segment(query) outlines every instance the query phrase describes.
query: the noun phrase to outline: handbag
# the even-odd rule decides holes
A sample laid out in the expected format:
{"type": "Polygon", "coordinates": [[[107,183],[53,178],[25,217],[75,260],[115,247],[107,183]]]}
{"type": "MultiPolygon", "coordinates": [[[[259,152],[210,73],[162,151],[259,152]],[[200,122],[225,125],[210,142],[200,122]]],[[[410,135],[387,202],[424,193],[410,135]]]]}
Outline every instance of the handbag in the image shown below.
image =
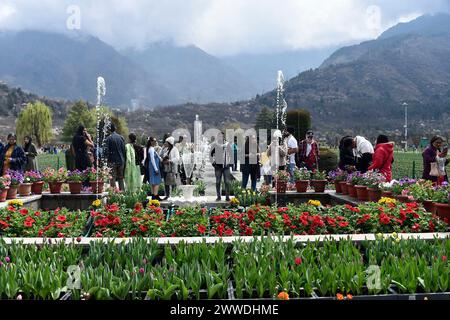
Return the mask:
{"type": "Polygon", "coordinates": [[[431,167],[429,175],[435,177],[441,176],[440,175],[438,167],[438,163],[436,162],[432,162],[431,165],[431,167]]]}

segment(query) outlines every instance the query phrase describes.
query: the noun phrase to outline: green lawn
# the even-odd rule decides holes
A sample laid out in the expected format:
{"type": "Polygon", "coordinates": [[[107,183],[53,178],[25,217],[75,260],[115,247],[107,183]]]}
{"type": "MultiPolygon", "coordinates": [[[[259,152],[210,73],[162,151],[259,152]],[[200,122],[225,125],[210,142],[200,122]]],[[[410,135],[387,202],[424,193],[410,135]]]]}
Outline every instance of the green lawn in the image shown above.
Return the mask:
{"type": "Polygon", "coordinates": [[[66,166],[65,157],[65,153],[59,153],[57,154],[39,154],[37,158],[38,163],[38,167],[41,171],[42,170],[48,167],[53,167],[51,168],[59,169],[60,167],[64,167],[66,166]]]}

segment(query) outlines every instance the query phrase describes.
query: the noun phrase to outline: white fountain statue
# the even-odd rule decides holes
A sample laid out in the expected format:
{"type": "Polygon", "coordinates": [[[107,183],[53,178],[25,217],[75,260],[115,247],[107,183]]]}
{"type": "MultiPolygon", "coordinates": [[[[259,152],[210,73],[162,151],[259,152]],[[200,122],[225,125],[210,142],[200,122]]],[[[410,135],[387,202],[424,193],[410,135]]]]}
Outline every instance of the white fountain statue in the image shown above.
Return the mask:
{"type": "Polygon", "coordinates": [[[276,113],[276,125],[278,130],[279,128],[282,132],[286,127],[286,119],[287,103],[284,97],[284,83],[285,81],[283,73],[280,69],[277,75],[277,90],[276,113]],[[280,126],[281,123],[281,128],[280,126]]]}

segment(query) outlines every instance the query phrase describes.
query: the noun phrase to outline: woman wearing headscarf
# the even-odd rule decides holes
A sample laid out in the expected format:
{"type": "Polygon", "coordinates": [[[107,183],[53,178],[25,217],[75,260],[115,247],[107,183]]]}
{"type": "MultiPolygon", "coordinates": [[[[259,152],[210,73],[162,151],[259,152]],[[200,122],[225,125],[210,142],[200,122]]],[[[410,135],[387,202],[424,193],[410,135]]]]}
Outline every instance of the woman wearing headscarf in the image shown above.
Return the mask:
{"type": "Polygon", "coordinates": [[[129,142],[125,146],[126,154],[125,161],[124,180],[125,178],[126,189],[131,192],[136,192],[141,188],[142,184],[141,176],[140,171],[140,166],[136,162],[136,155],[134,145],[136,142],[136,135],[132,132],[129,136],[129,142]]]}
{"type": "Polygon", "coordinates": [[[446,151],[444,147],[443,149],[444,139],[440,136],[434,136],[431,140],[429,146],[424,150],[422,154],[423,160],[423,179],[429,180],[436,183],[444,181],[448,181],[448,177],[445,173],[445,166],[450,163],[450,159],[446,158],[446,151]],[[438,169],[438,173],[443,170],[439,170],[440,159],[442,159],[441,166],[444,168],[442,177],[440,174],[434,175],[431,171],[432,163],[436,163],[436,169],[438,169]]]}
{"type": "Polygon", "coordinates": [[[38,154],[37,150],[35,146],[32,142],[32,138],[29,136],[25,136],[24,141],[24,151],[27,158],[27,163],[26,163],[24,171],[33,171],[38,170],[37,162],[36,158],[38,154]]]}
{"type": "Polygon", "coordinates": [[[372,161],[372,158],[374,153],[374,149],[371,143],[365,138],[361,136],[356,136],[353,140],[353,147],[354,153],[356,157],[356,167],[357,171],[363,173],[367,172],[370,165],[372,161]]]}
{"type": "Polygon", "coordinates": [[[287,143],[282,138],[282,134],[280,130],[276,130],[272,136],[272,140],[267,150],[267,155],[270,159],[268,164],[266,165],[270,166],[270,173],[269,177],[265,180],[266,184],[272,184],[272,178],[273,174],[278,170],[286,170],[287,150],[287,143]]]}
{"type": "Polygon", "coordinates": [[[2,175],[5,175],[8,170],[23,171],[25,165],[27,160],[27,158],[24,151],[21,147],[17,145],[17,138],[14,133],[10,133],[7,138],[8,143],[4,147],[0,155],[0,171],[2,175]]]}
{"type": "Polygon", "coordinates": [[[91,137],[83,125],[79,125],[76,133],[73,138],[72,142],[72,146],[75,157],[75,168],[82,171],[93,165],[92,164],[89,156],[88,149],[94,148],[94,145],[91,137]]]}
{"type": "Polygon", "coordinates": [[[392,164],[394,160],[394,143],[389,141],[388,137],[385,135],[378,135],[376,146],[374,152],[372,165],[367,170],[376,170],[385,176],[387,182],[390,182],[392,179],[392,164]]]}
{"type": "Polygon", "coordinates": [[[165,186],[165,196],[164,200],[167,200],[170,196],[170,189],[174,190],[176,186],[176,177],[178,165],[180,161],[180,157],[179,152],[177,148],[174,144],[176,140],[171,136],[166,139],[163,148],[160,155],[162,159],[163,166],[164,172],[163,170],[163,175],[165,186]]]}

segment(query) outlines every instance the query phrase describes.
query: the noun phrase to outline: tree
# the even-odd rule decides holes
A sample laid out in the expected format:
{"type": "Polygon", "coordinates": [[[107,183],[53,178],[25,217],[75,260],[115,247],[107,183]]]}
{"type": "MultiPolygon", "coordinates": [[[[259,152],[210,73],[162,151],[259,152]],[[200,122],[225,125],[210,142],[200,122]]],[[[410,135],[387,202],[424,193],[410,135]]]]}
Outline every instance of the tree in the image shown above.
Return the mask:
{"type": "MultiPolygon", "coordinates": [[[[108,107],[102,106],[99,110],[99,115],[100,119],[98,131],[99,133],[99,141],[103,141],[103,134],[104,130],[103,130],[105,122],[106,116],[108,116],[110,121],[110,122],[115,123],[114,124],[116,128],[116,132],[121,135],[127,139],[129,132],[128,126],[125,118],[121,116],[117,116],[113,114],[113,113],[108,107]]],[[[96,117],[97,119],[97,112],[96,108],[91,110],[92,115],[96,117]]]]}
{"type": "Polygon", "coordinates": [[[309,111],[305,109],[296,109],[287,111],[287,118],[286,123],[288,127],[291,126],[293,127],[295,131],[294,135],[297,139],[302,140],[305,138],[306,133],[311,127],[311,116],[309,111]]]}
{"type": "Polygon", "coordinates": [[[269,130],[274,129],[276,120],[275,117],[275,112],[271,110],[266,106],[263,106],[261,110],[256,119],[255,129],[257,130],[261,129],[265,129],[269,130]]]}
{"type": "Polygon", "coordinates": [[[30,135],[36,142],[39,147],[46,143],[48,143],[53,136],[52,131],[52,113],[49,107],[43,103],[38,101],[34,103],[28,103],[25,109],[21,111],[16,121],[16,128],[19,141],[22,141],[26,135],[30,135]]]}
{"type": "Polygon", "coordinates": [[[64,126],[62,132],[64,142],[65,141],[70,142],[75,134],[77,129],[82,124],[93,137],[96,133],[96,127],[97,123],[95,114],[89,110],[87,103],[79,99],[70,109],[68,115],[64,123],[64,126]]]}

